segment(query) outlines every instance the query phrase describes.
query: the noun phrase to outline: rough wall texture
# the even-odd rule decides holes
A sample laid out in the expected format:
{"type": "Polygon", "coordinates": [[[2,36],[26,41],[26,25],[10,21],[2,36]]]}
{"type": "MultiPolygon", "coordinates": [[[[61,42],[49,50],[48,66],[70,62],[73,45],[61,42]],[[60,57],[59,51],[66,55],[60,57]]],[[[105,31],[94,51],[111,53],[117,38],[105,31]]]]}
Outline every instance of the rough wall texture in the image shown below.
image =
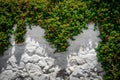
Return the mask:
{"type": "Polygon", "coordinates": [[[97,60],[95,49],[96,48],[98,43],[101,40],[97,37],[99,34],[99,30],[93,31],[94,27],[94,24],[90,23],[88,26],[88,30],[83,30],[83,33],[82,33],[74,38],[77,40],[73,41],[69,40],[70,46],[67,51],[63,53],[59,53],[53,54],[54,50],[44,39],[43,37],[44,35],[44,30],[37,26],[33,26],[31,31],[29,28],[26,35],[26,41],[22,44],[14,44],[14,40],[11,41],[13,45],[8,51],[6,51],[5,55],[0,57],[0,80],[102,80],[102,76],[104,73],[101,67],[101,65],[97,60]]]}

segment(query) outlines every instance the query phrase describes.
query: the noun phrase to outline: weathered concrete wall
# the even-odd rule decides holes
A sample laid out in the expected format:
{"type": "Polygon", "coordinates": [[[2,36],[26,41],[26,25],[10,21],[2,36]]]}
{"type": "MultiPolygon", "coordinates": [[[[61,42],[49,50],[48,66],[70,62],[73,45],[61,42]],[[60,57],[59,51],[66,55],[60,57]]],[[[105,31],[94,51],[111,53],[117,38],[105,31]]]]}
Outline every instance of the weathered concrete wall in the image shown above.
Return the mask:
{"type": "Polygon", "coordinates": [[[67,51],[66,52],[53,54],[53,53],[55,49],[51,47],[47,41],[43,38],[44,34],[44,30],[42,29],[38,26],[32,26],[32,30],[28,29],[27,32],[26,37],[26,41],[22,44],[14,44],[14,39],[11,41],[13,45],[9,50],[5,52],[5,55],[0,57],[0,80],[102,80],[103,71],[100,63],[98,63],[96,55],[95,48],[96,48],[98,43],[100,40],[97,36],[99,35],[99,31],[98,30],[94,31],[93,32],[94,26],[93,22],[88,25],[88,30],[83,30],[83,33],[79,34],[79,35],[74,37],[75,39],[74,41],[68,40],[70,44],[67,51]]]}

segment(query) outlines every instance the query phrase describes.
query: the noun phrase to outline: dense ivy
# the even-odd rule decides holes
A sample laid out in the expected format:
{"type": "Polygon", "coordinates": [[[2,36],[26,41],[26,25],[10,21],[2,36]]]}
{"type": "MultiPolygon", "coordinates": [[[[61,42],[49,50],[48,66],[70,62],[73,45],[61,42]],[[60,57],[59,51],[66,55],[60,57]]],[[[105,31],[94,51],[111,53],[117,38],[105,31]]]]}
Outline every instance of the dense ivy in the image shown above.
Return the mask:
{"type": "MultiPolygon", "coordinates": [[[[61,2],[58,0],[49,0],[51,1],[43,0],[30,0],[32,1],[26,0],[18,0],[20,1],[14,0],[1,0],[0,3],[1,8],[0,6],[1,16],[1,21],[6,22],[6,24],[4,25],[6,28],[5,30],[13,31],[12,30],[12,28],[15,23],[17,27],[15,33],[15,39],[16,43],[20,43],[24,41],[24,35],[26,32],[26,24],[33,25],[41,25],[45,30],[45,34],[46,32],[45,38],[51,43],[49,44],[54,44],[54,47],[56,47],[56,51],[59,52],[65,51],[69,45],[67,41],[70,37],[72,40],[72,36],[76,35],[80,33],[82,28],[85,27],[86,23],[88,23],[88,19],[86,18],[89,13],[89,10],[88,10],[86,5],[85,2],[77,0],[76,2],[73,0],[61,0],[61,2]],[[6,19],[10,19],[9,23],[8,22],[3,20],[3,17],[6,17],[6,19]],[[11,28],[8,27],[12,26],[11,27],[11,28]],[[11,24],[9,25],[7,24],[11,24]]],[[[5,24],[1,22],[1,30],[3,30],[3,29],[4,27],[2,25],[5,24]]],[[[8,34],[9,34],[9,32],[5,33],[8,34]]]]}
{"type": "Polygon", "coordinates": [[[98,59],[101,62],[104,69],[106,73],[104,76],[104,80],[119,80],[120,78],[120,6],[120,2],[116,0],[109,0],[111,1],[103,0],[0,0],[0,53],[3,53],[10,45],[9,38],[10,40],[10,35],[14,33],[15,34],[15,39],[16,43],[20,43],[24,42],[24,35],[26,32],[26,26],[36,25],[40,25],[41,27],[45,29],[45,37],[50,43],[56,47],[56,51],[59,52],[65,51],[69,45],[67,41],[69,39],[73,39],[73,37],[81,32],[82,32],[82,28],[86,28],[85,25],[89,22],[91,21],[96,23],[99,27],[100,33],[100,37],[102,41],[100,42],[97,49],[96,48],[98,59]],[[16,24],[16,28],[15,33],[13,30],[13,26],[15,26],[16,24]]]}
{"type": "Polygon", "coordinates": [[[105,1],[107,0],[95,0],[97,1],[93,1],[89,3],[89,9],[91,9],[92,15],[91,20],[95,21],[95,22],[99,23],[100,37],[102,41],[99,44],[97,50],[96,48],[98,59],[102,64],[103,68],[105,71],[106,72],[104,76],[104,80],[119,80],[120,78],[120,4],[119,6],[120,2],[116,0],[105,1]]]}
{"type": "Polygon", "coordinates": [[[24,36],[26,32],[26,25],[29,24],[34,25],[32,24],[36,25],[35,24],[37,25],[42,23],[41,17],[42,13],[47,6],[46,6],[48,2],[45,0],[39,0],[41,1],[37,0],[0,0],[0,53],[3,53],[10,45],[9,38],[10,40],[10,35],[14,33],[15,35],[15,41],[16,43],[20,43],[24,42],[24,36]],[[13,29],[13,28],[16,24],[16,28],[15,33],[13,29]]]}
{"type": "Polygon", "coordinates": [[[44,27],[46,31],[44,32],[46,33],[45,37],[51,44],[55,44],[54,45],[57,49],[56,51],[58,52],[65,51],[69,45],[67,41],[69,38],[73,38],[71,37],[78,34],[81,32],[82,28],[85,28],[86,23],[88,23],[88,19],[86,18],[89,12],[89,10],[87,8],[86,4],[80,0],[75,1],[73,0],[64,0],[64,1],[57,3],[53,3],[56,5],[49,5],[50,8],[45,11],[44,14],[44,21],[45,27],[44,27]]]}

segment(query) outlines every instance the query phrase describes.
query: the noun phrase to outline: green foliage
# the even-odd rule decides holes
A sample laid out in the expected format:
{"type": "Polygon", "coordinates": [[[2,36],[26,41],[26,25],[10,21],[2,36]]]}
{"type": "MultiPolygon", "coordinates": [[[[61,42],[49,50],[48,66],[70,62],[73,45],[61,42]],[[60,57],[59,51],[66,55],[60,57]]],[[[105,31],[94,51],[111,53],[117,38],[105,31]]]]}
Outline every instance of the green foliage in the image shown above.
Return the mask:
{"type": "Polygon", "coordinates": [[[64,0],[64,1],[54,4],[56,5],[52,5],[48,6],[51,7],[46,11],[45,11],[44,15],[45,13],[44,21],[45,27],[42,27],[46,29],[45,34],[46,32],[45,38],[52,44],[54,44],[57,49],[56,51],[58,52],[65,51],[69,45],[67,41],[67,40],[80,33],[82,28],[84,28],[87,23],[88,23],[88,19],[84,17],[87,17],[88,12],[89,12],[85,3],[79,0],[76,1],[72,0],[64,0]]]}
{"type": "Polygon", "coordinates": [[[0,53],[1,53],[7,49],[10,44],[8,40],[9,38],[9,37],[6,33],[2,32],[0,32],[0,53]]]}
{"type": "Polygon", "coordinates": [[[31,25],[41,25],[41,27],[45,29],[45,38],[55,47],[57,52],[61,52],[66,50],[69,45],[67,41],[69,39],[73,39],[73,37],[81,32],[82,32],[82,28],[86,28],[85,25],[89,22],[93,21],[91,22],[99,23],[100,37],[102,40],[99,44],[97,50],[96,48],[98,59],[101,62],[104,69],[106,73],[104,76],[104,80],[119,80],[120,78],[120,7],[120,3],[116,0],[109,0],[111,1],[103,0],[0,0],[0,53],[3,53],[10,45],[9,39],[13,31],[13,26],[16,25],[15,38],[16,43],[20,43],[24,42],[24,35],[26,32],[26,24],[31,25]]]}
{"type": "Polygon", "coordinates": [[[113,0],[111,1],[100,0],[98,1],[94,1],[89,3],[90,6],[88,7],[90,8],[93,15],[91,16],[93,17],[89,17],[94,21],[95,21],[99,23],[100,37],[102,40],[99,44],[97,50],[96,48],[98,55],[97,53],[98,59],[101,62],[104,69],[106,73],[107,74],[105,74],[103,79],[106,80],[119,80],[120,78],[120,4],[119,6],[120,2],[118,1],[113,0]],[[91,6],[92,5],[94,6],[91,6]]]}
{"type": "MultiPolygon", "coordinates": [[[[26,32],[26,23],[32,25],[42,25],[42,28],[44,28],[46,33],[45,38],[52,44],[56,47],[56,51],[59,52],[65,51],[69,45],[67,41],[70,37],[72,40],[72,36],[76,35],[80,33],[82,28],[85,27],[86,23],[88,23],[88,19],[86,18],[89,13],[89,11],[87,8],[86,3],[81,0],[79,1],[80,0],[73,1],[75,0],[49,0],[51,1],[45,0],[30,0],[32,1],[26,0],[18,0],[20,1],[14,0],[4,0],[6,1],[1,0],[1,9],[0,9],[2,17],[1,15],[1,19],[1,26],[1,30],[3,30],[3,26],[2,25],[7,26],[6,30],[12,30],[13,25],[16,24],[17,26],[15,33],[15,39],[16,43],[20,43],[24,42],[24,35],[26,32]],[[9,20],[3,20],[4,17],[9,20]],[[5,9],[2,11],[3,7],[5,9]]],[[[6,33],[9,34],[9,32],[6,33]]]]}
{"type": "Polygon", "coordinates": [[[43,12],[45,8],[46,10],[45,6],[46,8],[48,3],[46,0],[0,0],[0,33],[3,35],[0,35],[0,53],[2,53],[8,48],[10,44],[9,40],[10,38],[11,33],[12,35],[14,25],[16,25],[15,38],[16,43],[20,43],[24,42],[24,36],[26,32],[26,23],[29,24],[39,25],[42,24],[42,12],[43,12]]]}

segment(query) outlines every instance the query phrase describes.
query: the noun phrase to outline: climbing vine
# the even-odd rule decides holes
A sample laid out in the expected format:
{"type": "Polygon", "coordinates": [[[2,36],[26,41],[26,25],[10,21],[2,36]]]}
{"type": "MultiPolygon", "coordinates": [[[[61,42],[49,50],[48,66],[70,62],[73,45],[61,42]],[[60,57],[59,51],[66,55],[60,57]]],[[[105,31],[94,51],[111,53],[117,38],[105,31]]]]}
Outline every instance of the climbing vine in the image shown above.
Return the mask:
{"type": "Polygon", "coordinates": [[[105,71],[104,80],[119,80],[120,78],[120,50],[120,2],[116,0],[112,0],[108,1],[104,0],[0,0],[0,53],[3,53],[10,45],[9,39],[14,32],[16,44],[17,43],[21,43],[24,42],[24,36],[26,32],[26,26],[29,25],[39,25],[43,28],[45,29],[45,36],[44,36],[50,43],[52,45],[56,48],[56,52],[61,52],[66,51],[69,45],[67,41],[69,39],[73,39],[73,36],[77,35],[82,32],[82,28],[88,28],[85,26],[88,22],[92,21],[98,24],[100,32],[100,37],[102,41],[99,44],[96,50],[98,59],[102,64],[103,68],[105,71]],[[14,31],[13,28],[16,24],[16,30],[14,31]]]}
{"type": "Polygon", "coordinates": [[[48,2],[45,0],[0,0],[0,51],[1,55],[10,45],[10,41],[9,43],[10,38],[13,33],[15,34],[15,41],[16,43],[20,43],[24,42],[24,36],[26,32],[26,24],[34,25],[38,25],[42,23],[41,17],[42,13],[44,10],[48,2]],[[14,32],[13,28],[16,24],[16,29],[14,32]]]}
{"type": "MultiPolygon", "coordinates": [[[[89,13],[89,10],[88,10],[86,5],[85,2],[77,0],[76,2],[73,0],[61,0],[61,2],[56,0],[52,1],[54,0],[49,1],[45,0],[30,0],[32,1],[26,0],[18,0],[20,1],[14,0],[4,0],[6,1],[1,0],[0,5],[1,3],[1,15],[12,21],[9,21],[11,25],[11,28],[9,28],[9,26],[6,21],[2,20],[2,17],[1,18],[2,21],[7,23],[5,24],[7,25],[3,25],[7,27],[6,30],[8,30],[12,31],[12,28],[14,24],[16,24],[15,39],[16,43],[20,43],[24,42],[24,35],[26,32],[26,24],[35,25],[41,25],[41,27],[45,29],[45,37],[50,43],[52,46],[53,44],[56,49],[56,52],[61,52],[66,50],[69,45],[67,41],[70,37],[72,40],[72,36],[76,35],[80,33],[82,28],[85,28],[86,23],[88,23],[88,19],[86,18],[89,13]],[[8,25],[8,27],[6,26],[8,25]],[[2,10],[3,9],[5,10],[2,10]]],[[[1,23],[1,30],[3,30],[4,27],[3,26],[2,27],[3,23],[1,23]]],[[[9,32],[8,32],[5,34],[9,34],[9,32]]],[[[3,32],[5,33],[6,32],[2,31],[3,32]]],[[[1,45],[3,45],[2,42],[1,45]]]]}
{"type": "Polygon", "coordinates": [[[120,60],[120,6],[120,2],[116,0],[104,1],[106,0],[92,0],[94,1],[89,0],[88,7],[91,11],[91,15],[90,20],[94,21],[95,22],[100,24],[98,24],[100,32],[100,36],[98,37],[100,37],[102,41],[99,44],[96,50],[97,51],[97,55],[98,59],[101,63],[104,70],[105,70],[105,74],[103,78],[105,80],[119,80],[120,78],[120,62],[119,64],[120,60]]]}
{"type": "Polygon", "coordinates": [[[58,49],[55,51],[59,52],[63,51],[67,51],[66,50],[69,45],[67,41],[67,40],[71,38],[72,39],[73,37],[71,36],[74,36],[80,33],[81,31],[82,33],[82,28],[85,28],[86,23],[88,23],[88,19],[86,18],[89,13],[89,10],[88,10],[86,5],[85,2],[80,1],[78,0],[79,1],[69,0],[64,0],[64,1],[51,5],[49,5],[50,9],[48,9],[48,10],[44,12],[44,16],[45,16],[43,20],[44,20],[45,28],[44,26],[45,30],[45,35],[46,33],[45,37],[51,44],[55,44],[53,45],[58,49]]]}

